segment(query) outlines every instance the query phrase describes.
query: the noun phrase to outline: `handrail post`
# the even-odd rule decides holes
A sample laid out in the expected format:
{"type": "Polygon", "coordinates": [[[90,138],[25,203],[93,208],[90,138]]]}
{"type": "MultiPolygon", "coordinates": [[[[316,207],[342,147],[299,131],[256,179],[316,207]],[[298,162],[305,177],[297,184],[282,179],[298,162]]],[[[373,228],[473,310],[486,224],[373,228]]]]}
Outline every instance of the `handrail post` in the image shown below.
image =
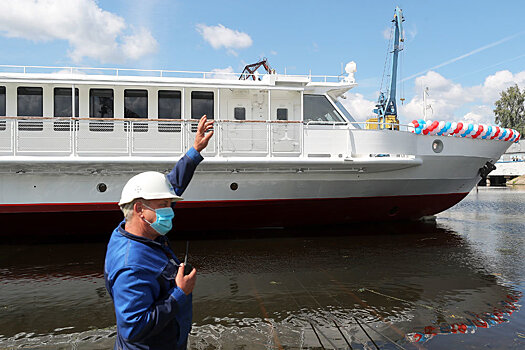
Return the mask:
{"type": "MultiPolygon", "coordinates": [[[[223,135],[222,130],[222,124],[220,120],[215,120],[216,128],[214,127],[216,135],[215,134],[216,138],[217,142],[216,141],[217,146],[217,150],[216,153],[217,157],[219,157],[221,153],[222,147],[222,139],[223,135]]],[[[220,119],[220,118],[221,117],[217,118],[220,119]]]]}
{"type": "Polygon", "coordinates": [[[128,124],[127,144],[128,152],[128,156],[130,157],[132,156],[133,140],[133,136],[134,123],[133,121],[129,122],[128,121],[124,121],[125,125],[128,124]]]}
{"type": "Polygon", "coordinates": [[[304,123],[300,123],[299,133],[301,138],[300,145],[301,148],[300,153],[300,157],[304,157],[305,156],[304,151],[304,147],[305,137],[304,133],[305,133],[304,123]]]}
{"type": "Polygon", "coordinates": [[[77,142],[78,134],[78,130],[76,130],[81,126],[77,123],[79,123],[79,121],[72,118],[71,121],[71,126],[73,129],[71,133],[72,140],[71,144],[72,150],[72,156],[76,156],[77,154],[77,148],[78,140],[77,142]]]}
{"type": "Polygon", "coordinates": [[[273,139],[272,126],[270,121],[266,121],[267,129],[267,141],[268,157],[271,157],[273,154],[273,143],[273,139]]]}
{"type": "Polygon", "coordinates": [[[11,125],[14,127],[13,140],[13,155],[15,156],[17,155],[18,143],[18,119],[15,119],[13,124],[11,125]]]}

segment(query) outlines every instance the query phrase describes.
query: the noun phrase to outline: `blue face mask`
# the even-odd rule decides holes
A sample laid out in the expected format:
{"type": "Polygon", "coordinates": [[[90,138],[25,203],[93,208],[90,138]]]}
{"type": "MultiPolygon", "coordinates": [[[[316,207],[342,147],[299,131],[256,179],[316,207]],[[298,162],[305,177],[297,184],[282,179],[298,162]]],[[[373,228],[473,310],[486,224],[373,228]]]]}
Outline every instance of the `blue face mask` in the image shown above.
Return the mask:
{"type": "Polygon", "coordinates": [[[174,213],[172,207],[166,207],[162,208],[154,209],[144,204],[145,207],[151,210],[154,210],[156,214],[156,220],[152,223],[144,219],[144,221],[148,223],[153,229],[161,235],[164,235],[169,232],[172,228],[172,220],[174,217],[174,213]]]}

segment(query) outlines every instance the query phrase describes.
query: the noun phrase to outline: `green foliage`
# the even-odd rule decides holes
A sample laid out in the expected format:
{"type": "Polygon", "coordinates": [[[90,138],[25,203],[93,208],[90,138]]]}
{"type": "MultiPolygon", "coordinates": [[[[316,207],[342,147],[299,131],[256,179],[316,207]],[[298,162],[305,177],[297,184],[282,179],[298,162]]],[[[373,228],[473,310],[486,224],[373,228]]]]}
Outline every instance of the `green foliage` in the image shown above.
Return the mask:
{"type": "Polygon", "coordinates": [[[525,88],[522,92],[517,85],[515,85],[500,93],[500,99],[495,102],[495,107],[494,111],[495,115],[495,122],[501,126],[507,128],[512,128],[519,131],[523,139],[525,132],[525,88]]]}

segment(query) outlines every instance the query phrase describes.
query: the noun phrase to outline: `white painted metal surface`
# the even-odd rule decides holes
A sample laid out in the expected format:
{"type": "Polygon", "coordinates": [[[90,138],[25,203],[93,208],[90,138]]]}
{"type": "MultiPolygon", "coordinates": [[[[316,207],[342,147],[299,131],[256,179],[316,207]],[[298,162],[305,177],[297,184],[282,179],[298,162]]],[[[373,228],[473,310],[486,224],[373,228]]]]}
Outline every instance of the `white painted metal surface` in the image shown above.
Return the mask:
{"type": "MultiPolygon", "coordinates": [[[[290,76],[266,75],[260,81],[234,80],[214,77],[212,73],[196,72],[200,77],[180,77],[188,72],[148,71],[155,76],[121,76],[122,70],[113,71],[114,75],[89,75],[69,68],[67,74],[33,73],[0,73],[0,86],[6,86],[6,117],[0,116],[0,205],[14,205],[63,203],[117,203],[124,183],[134,174],[148,170],[168,171],[193,143],[197,122],[192,117],[192,91],[214,92],[215,135],[203,154],[205,158],[184,196],[187,201],[220,201],[282,199],[356,198],[467,193],[479,180],[479,170],[487,162],[495,162],[508,147],[510,142],[414,134],[407,131],[407,126],[401,125],[399,130],[365,130],[363,126],[341,117],[340,121],[304,120],[304,96],[315,94],[325,96],[333,106],[334,115],[340,114],[333,99],[356,85],[352,77],[316,80],[309,76],[290,76]],[[73,86],[79,90],[79,118],[54,118],[53,88],[73,86]],[[43,87],[42,117],[17,116],[17,88],[25,86],[43,87]],[[146,89],[148,98],[148,119],[124,119],[124,97],[125,89],[146,89]],[[89,94],[92,88],[113,89],[114,118],[90,118],[89,94]],[[161,89],[181,91],[181,119],[159,119],[156,96],[161,89]],[[233,108],[245,108],[244,120],[235,120],[233,108]],[[437,153],[431,145],[438,139],[443,143],[443,150],[437,153]],[[286,109],[287,120],[279,120],[279,109],[286,109]],[[108,188],[104,192],[97,186],[102,183],[108,188]],[[232,190],[231,183],[238,183],[238,189],[232,190]],[[169,74],[182,73],[175,78],[169,74]]],[[[26,71],[48,67],[21,67],[26,71]]],[[[3,66],[4,70],[21,68],[3,66]]],[[[320,119],[330,117],[321,114],[320,119]]]]}

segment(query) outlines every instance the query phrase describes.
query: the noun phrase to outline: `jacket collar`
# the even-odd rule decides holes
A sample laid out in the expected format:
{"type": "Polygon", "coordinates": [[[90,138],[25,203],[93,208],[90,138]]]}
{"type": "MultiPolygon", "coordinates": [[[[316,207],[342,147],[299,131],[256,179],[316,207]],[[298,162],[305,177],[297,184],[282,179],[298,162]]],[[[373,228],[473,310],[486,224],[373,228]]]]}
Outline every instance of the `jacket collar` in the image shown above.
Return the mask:
{"type": "Polygon", "coordinates": [[[123,236],[129,239],[145,244],[162,248],[164,246],[169,246],[168,241],[166,237],[161,235],[154,240],[148,238],[135,235],[129,232],[124,229],[125,224],[125,220],[124,220],[119,224],[118,228],[118,232],[123,236]]]}

